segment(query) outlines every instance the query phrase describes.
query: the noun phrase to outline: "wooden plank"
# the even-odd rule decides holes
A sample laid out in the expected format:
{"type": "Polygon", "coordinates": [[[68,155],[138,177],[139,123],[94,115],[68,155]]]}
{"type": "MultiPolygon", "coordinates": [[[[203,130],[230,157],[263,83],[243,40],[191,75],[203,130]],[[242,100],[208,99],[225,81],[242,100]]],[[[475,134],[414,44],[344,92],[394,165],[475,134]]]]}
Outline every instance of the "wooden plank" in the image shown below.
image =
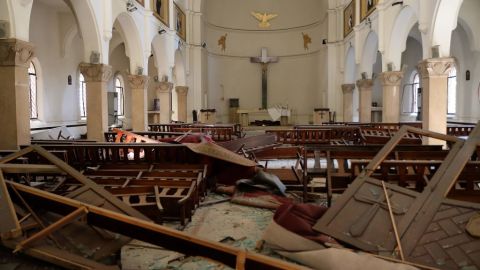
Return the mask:
{"type": "Polygon", "coordinates": [[[64,172],[58,168],[58,167],[54,165],[34,164],[0,164],[0,169],[5,173],[11,173],[15,174],[24,173],[54,173],[58,174],[64,172]]]}
{"type": "Polygon", "coordinates": [[[17,237],[22,234],[21,227],[16,214],[12,201],[11,201],[9,193],[5,184],[5,180],[3,177],[3,173],[0,168],[0,215],[1,219],[0,226],[0,234],[1,238],[7,238],[17,237]]]}
{"type": "Polygon", "coordinates": [[[79,207],[79,208],[52,224],[43,229],[39,232],[20,242],[15,248],[14,253],[19,251],[32,244],[33,242],[38,241],[47,237],[55,231],[57,230],[78,218],[86,214],[89,211],[84,207],[79,207]]]}
{"type": "MultiPolygon", "coordinates": [[[[87,259],[82,256],[76,255],[64,250],[43,244],[28,248],[22,251],[24,253],[32,257],[69,269],[94,270],[98,269],[109,270],[118,270],[121,269],[117,266],[112,266],[99,263],[92,260],[87,259]]],[[[3,244],[12,249],[14,249],[17,241],[13,241],[4,241],[3,244]]]]}

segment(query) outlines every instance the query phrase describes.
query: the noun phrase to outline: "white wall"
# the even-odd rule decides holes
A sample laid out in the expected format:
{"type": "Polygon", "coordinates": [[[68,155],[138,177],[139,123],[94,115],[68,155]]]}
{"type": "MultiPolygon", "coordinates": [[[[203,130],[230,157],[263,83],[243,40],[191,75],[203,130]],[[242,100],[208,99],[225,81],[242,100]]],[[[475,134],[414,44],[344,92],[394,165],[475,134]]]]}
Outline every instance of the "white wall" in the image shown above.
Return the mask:
{"type": "Polygon", "coordinates": [[[206,21],[205,25],[207,49],[207,82],[208,107],[216,109],[219,120],[226,122],[228,118],[228,98],[239,98],[240,109],[257,109],[261,107],[261,64],[251,63],[249,58],[259,56],[262,47],[267,48],[269,56],[278,56],[280,61],[268,65],[268,106],[280,105],[289,106],[294,114],[291,120],[295,123],[307,123],[312,120],[313,109],[318,107],[329,106],[326,101],[327,91],[327,46],[322,44],[322,40],[327,38],[326,1],[304,0],[300,6],[296,2],[285,0],[256,1],[212,0],[206,3],[206,21]],[[250,11],[273,13],[280,15],[270,21],[271,27],[267,29],[258,27],[258,21],[250,15],[250,11]],[[219,38],[227,33],[226,44],[226,50],[222,51],[218,43],[219,38]],[[302,33],[309,35],[312,41],[309,45],[309,49],[305,51],[302,33]]]}
{"type": "Polygon", "coordinates": [[[125,47],[124,42],[113,49],[109,57],[110,61],[109,65],[111,65],[113,73],[112,79],[108,83],[108,92],[115,92],[114,82],[114,78],[116,74],[120,74],[123,78],[124,83],[125,99],[125,109],[124,107],[125,114],[123,119],[124,123],[123,128],[131,128],[131,88],[128,82],[128,74],[130,74],[129,70],[130,66],[129,61],[125,54],[125,47]]]}
{"type": "Polygon", "coordinates": [[[64,13],[58,13],[53,9],[37,1],[34,1],[30,23],[30,40],[35,46],[35,54],[41,66],[43,89],[39,89],[41,97],[39,97],[39,119],[44,122],[48,122],[75,121],[80,119],[79,114],[78,77],[79,76],[78,65],[81,61],[83,57],[83,42],[77,34],[66,47],[65,56],[62,57],[61,50],[63,46],[64,38],[69,28],[76,24],[72,12],[64,13]],[[72,75],[72,85],[67,85],[67,79],[68,75],[72,75]]]}
{"type": "MultiPolygon", "coordinates": [[[[417,70],[417,65],[422,59],[422,46],[415,38],[409,37],[407,40],[406,50],[402,54],[402,59],[401,61],[402,65],[407,65],[404,73],[404,77],[402,81],[401,87],[401,91],[403,91],[405,85],[412,83],[412,73],[417,70]]],[[[407,104],[406,100],[411,100],[412,96],[410,92],[407,91],[400,95],[400,99],[401,105],[400,110],[403,111],[403,108],[408,108],[409,104],[407,104]],[[402,105],[402,96],[405,101],[404,101],[402,105]]],[[[401,114],[401,121],[414,121],[416,117],[412,115],[408,114],[401,114]]]]}
{"type": "Polygon", "coordinates": [[[472,0],[464,0],[459,13],[459,18],[457,28],[452,32],[451,47],[451,56],[455,58],[457,62],[457,113],[454,119],[477,122],[480,118],[480,63],[479,65],[480,57],[480,34],[478,31],[478,25],[480,25],[480,16],[478,16],[480,9],[480,1],[472,0]],[[470,70],[470,81],[466,80],[466,70],[470,70]]]}

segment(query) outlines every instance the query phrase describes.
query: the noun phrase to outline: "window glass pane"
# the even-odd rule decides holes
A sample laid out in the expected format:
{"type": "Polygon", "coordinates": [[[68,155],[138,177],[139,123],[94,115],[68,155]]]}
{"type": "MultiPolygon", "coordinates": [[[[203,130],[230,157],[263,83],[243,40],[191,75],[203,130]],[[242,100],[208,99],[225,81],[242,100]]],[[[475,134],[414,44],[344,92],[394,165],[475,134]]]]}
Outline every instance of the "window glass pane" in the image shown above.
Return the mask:
{"type": "Polygon", "coordinates": [[[82,117],[86,117],[87,113],[86,106],[86,85],[84,77],[82,74],[80,74],[79,79],[79,97],[80,115],[82,117]]]}
{"type": "Polygon", "coordinates": [[[29,76],[29,100],[30,118],[33,119],[37,119],[38,117],[37,102],[37,77],[35,68],[33,64],[34,63],[30,63],[30,66],[28,70],[29,76]]]}
{"type": "Polygon", "coordinates": [[[124,92],[123,81],[118,77],[116,77],[115,80],[115,90],[117,93],[117,102],[118,100],[117,107],[117,115],[122,116],[124,115],[124,92]]]}
{"type": "Polygon", "coordinates": [[[456,76],[457,72],[455,68],[452,68],[449,74],[448,80],[447,101],[447,114],[455,114],[456,112],[456,100],[457,82],[457,78],[456,76]]]}

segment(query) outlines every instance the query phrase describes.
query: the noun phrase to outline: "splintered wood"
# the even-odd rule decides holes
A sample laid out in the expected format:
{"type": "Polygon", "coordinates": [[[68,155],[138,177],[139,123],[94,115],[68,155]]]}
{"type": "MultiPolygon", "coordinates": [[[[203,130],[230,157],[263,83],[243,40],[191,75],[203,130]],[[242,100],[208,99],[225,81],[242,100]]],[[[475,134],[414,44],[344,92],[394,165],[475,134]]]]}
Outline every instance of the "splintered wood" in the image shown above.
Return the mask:
{"type": "Polygon", "coordinates": [[[406,261],[413,262],[444,269],[480,268],[480,239],[469,234],[466,230],[466,226],[471,217],[480,212],[480,204],[452,200],[446,198],[465,166],[470,160],[476,149],[480,144],[480,125],[477,125],[466,142],[444,135],[420,130],[410,127],[403,126],[374,158],[345,192],[317,223],[314,228],[319,231],[363,250],[383,255],[396,257],[395,248],[399,244],[404,251],[406,261]],[[407,132],[412,132],[422,136],[426,136],[456,142],[421,194],[417,192],[393,185],[387,183],[388,193],[387,197],[382,190],[382,185],[380,181],[371,177],[372,173],[402,139],[407,132]],[[400,241],[396,240],[395,234],[390,222],[388,201],[391,205],[391,212],[398,227],[398,234],[400,241]]]}

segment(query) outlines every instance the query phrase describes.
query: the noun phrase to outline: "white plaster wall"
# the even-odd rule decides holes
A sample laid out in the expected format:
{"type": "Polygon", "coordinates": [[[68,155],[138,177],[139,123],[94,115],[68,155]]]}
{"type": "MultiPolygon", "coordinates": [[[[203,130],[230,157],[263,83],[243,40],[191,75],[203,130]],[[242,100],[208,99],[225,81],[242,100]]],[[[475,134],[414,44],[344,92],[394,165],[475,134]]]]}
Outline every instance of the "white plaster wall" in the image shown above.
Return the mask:
{"type": "MultiPolygon", "coordinates": [[[[123,119],[124,123],[123,128],[131,128],[131,88],[128,82],[129,66],[129,60],[125,54],[125,46],[122,42],[122,44],[116,47],[111,53],[109,58],[110,60],[109,66],[110,64],[112,67],[113,74],[120,74],[123,78],[124,83],[125,99],[125,109],[124,107],[125,115],[123,119]]],[[[108,92],[115,92],[114,83],[114,75],[108,83],[108,92]]]]}
{"type": "Polygon", "coordinates": [[[78,71],[78,65],[81,61],[83,57],[83,42],[78,35],[66,47],[65,56],[61,57],[61,50],[66,30],[75,23],[74,18],[72,13],[59,13],[35,0],[30,23],[30,40],[35,46],[35,53],[41,66],[43,86],[43,89],[39,89],[42,96],[38,99],[43,101],[39,105],[40,112],[39,119],[44,122],[52,123],[50,122],[74,121],[79,120],[78,71]],[[67,85],[67,79],[68,75],[72,75],[72,85],[67,85]]]}
{"type": "MultiPolygon", "coordinates": [[[[402,57],[401,64],[406,66],[401,86],[401,91],[403,91],[405,84],[409,84],[413,82],[411,81],[412,77],[412,73],[417,70],[417,65],[422,59],[422,46],[415,38],[409,37],[406,43],[406,50],[402,53],[402,57]]],[[[402,103],[402,95],[404,100],[411,100],[411,92],[407,91],[400,95],[401,113],[405,109],[407,109],[409,105],[406,101],[402,103]]],[[[401,114],[401,121],[415,121],[416,116],[408,114],[401,114]]]]}
{"type": "Polygon", "coordinates": [[[207,49],[207,82],[208,108],[216,108],[218,117],[221,121],[226,122],[228,118],[228,98],[240,98],[240,109],[256,109],[261,107],[261,65],[250,62],[250,57],[259,57],[262,46],[267,48],[269,56],[278,56],[280,61],[269,65],[268,76],[268,106],[281,105],[290,107],[294,114],[291,119],[291,123],[307,123],[312,121],[313,108],[327,106],[328,89],[327,46],[322,44],[322,40],[327,38],[327,32],[326,1],[302,0],[302,5],[284,0],[253,1],[209,0],[206,4],[206,21],[205,25],[207,49]],[[276,13],[280,14],[270,22],[272,26],[268,29],[258,28],[258,21],[250,15],[251,11],[276,13]],[[226,50],[222,51],[218,43],[218,39],[227,33],[226,50]],[[302,33],[309,35],[312,41],[309,45],[309,49],[305,51],[302,33]]]}
{"type": "MultiPolygon", "coordinates": [[[[305,55],[286,57],[280,58],[279,62],[274,64],[269,64],[268,77],[268,102],[269,106],[278,105],[284,105],[294,110],[295,115],[293,120],[299,123],[308,123],[314,107],[318,107],[321,94],[319,84],[316,78],[320,73],[319,68],[318,53],[310,55],[305,55]]],[[[213,55],[209,55],[208,62],[208,72],[209,92],[208,101],[209,107],[214,107],[218,111],[217,115],[225,122],[228,118],[228,98],[239,98],[240,108],[251,109],[256,109],[261,107],[261,68],[259,64],[251,63],[249,58],[242,58],[213,55]]]]}

